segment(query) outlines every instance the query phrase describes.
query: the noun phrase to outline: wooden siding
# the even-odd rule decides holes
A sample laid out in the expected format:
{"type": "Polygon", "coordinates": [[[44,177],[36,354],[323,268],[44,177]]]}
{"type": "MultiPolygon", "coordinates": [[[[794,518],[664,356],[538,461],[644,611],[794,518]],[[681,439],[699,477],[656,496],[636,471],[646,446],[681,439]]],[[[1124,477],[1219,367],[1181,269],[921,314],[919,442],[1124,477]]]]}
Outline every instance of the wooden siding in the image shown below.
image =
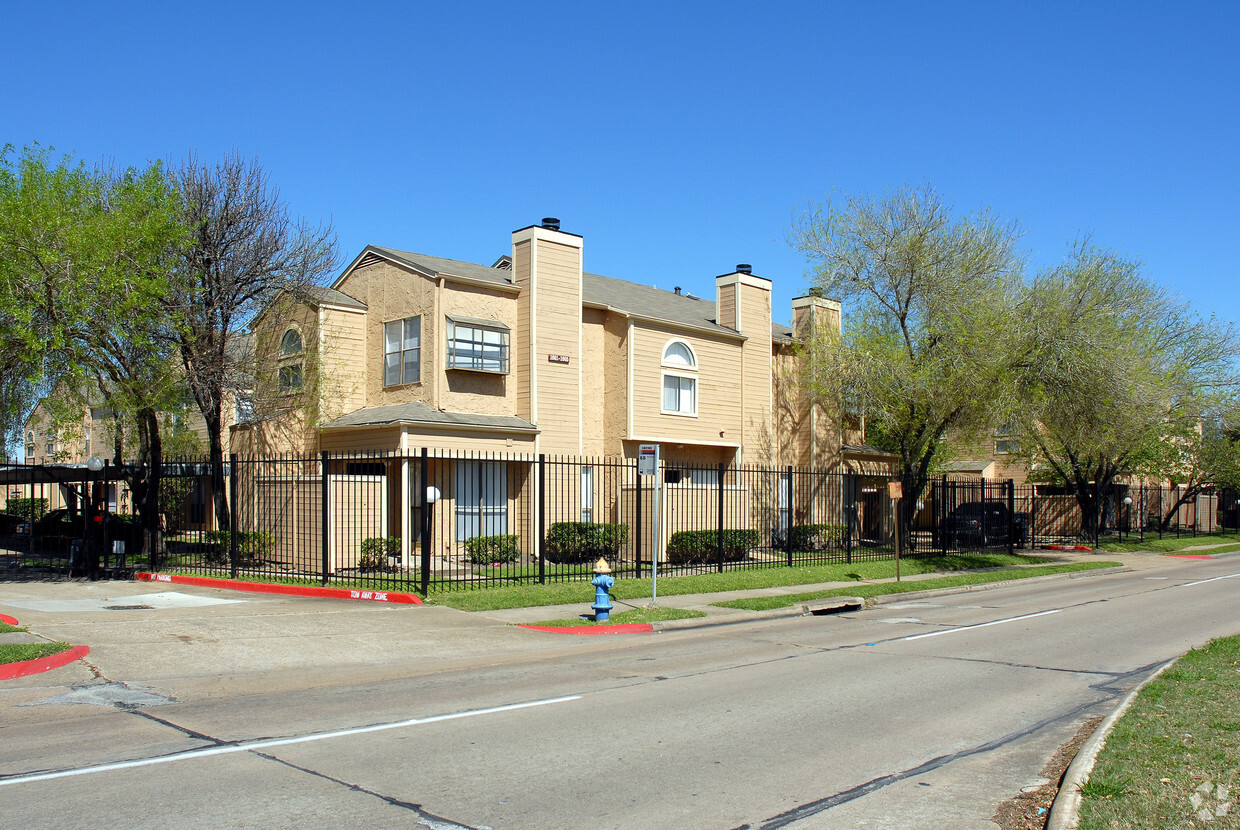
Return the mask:
{"type": "Polygon", "coordinates": [[[516,395],[516,415],[527,420],[532,420],[532,407],[531,334],[530,330],[531,304],[534,298],[530,283],[532,242],[527,240],[514,244],[513,280],[523,291],[518,297],[518,324],[512,333],[511,343],[512,351],[512,366],[515,377],[516,395]]]}
{"type": "Polygon", "coordinates": [[[589,455],[602,455],[606,453],[606,396],[608,391],[607,376],[607,349],[606,312],[594,309],[585,309],[582,313],[582,352],[581,361],[582,453],[589,455]]]}
{"type": "Polygon", "coordinates": [[[537,424],[542,431],[540,450],[552,453],[581,453],[581,328],[582,322],[581,291],[581,249],[539,239],[535,267],[535,289],[537,301],[533,360],[538,363],[536,387],[538,417],[537,424]],[[548,358],[551,354],[568,356],[568,364],[550,362],[548,358]]]}
{"type": "Polygon", "coordinates": [[[672,442],[740,442],[742,434],[741,399],[737,385],[742,352],[740,343],[687,334],[682,330],[644,324],[633,327],[633,431],[636,436],[672,442]],[[698,365],[697,371],[679,373],[698,378],[697,400],[698,414],[694,417],[662,413],[662,357],[665,346],[673,338],[685,340],[693,348],[698,365]]]}
{"type": "MultiPolygon", "coordinates": [[[[365,390],[368,372],[365,340],[367,315],[333,309],[321,309],[320,322],[322,329],[322,394],[323,402],[321,420],[326,421],[365,407],[365,390]]],[[[382,371],[381,364],[376,370],[382,371]]]]}
{"type": "Polygon", "coordinates": [[[740,283],[735,286],[738,292],[741,323],[741,330],[748,338],[743,345],[743,363],[739,379],[743,403],[743,462],[748,463],[767,463],[774,460],[774,446],[771,401],[772,375],[771,314],[771,291],[740,283]]]}

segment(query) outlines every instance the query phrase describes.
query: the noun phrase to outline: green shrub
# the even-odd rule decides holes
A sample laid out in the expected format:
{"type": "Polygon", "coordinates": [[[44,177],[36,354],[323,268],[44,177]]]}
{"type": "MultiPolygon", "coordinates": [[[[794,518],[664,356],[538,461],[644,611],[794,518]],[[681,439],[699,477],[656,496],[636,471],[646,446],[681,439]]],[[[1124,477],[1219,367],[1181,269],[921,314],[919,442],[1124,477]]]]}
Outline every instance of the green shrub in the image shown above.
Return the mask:
{"type": "MultiPolygon", "coordinates": [[[[241,566],[250,567],[260,565],[274,552],[275,538],[273,534],[263,531],[238,531],[237,538],[238,561],[241,566]]],[[[206,552],[206,563],[215,565],[230,564],[231,531],[207,531],[202,534],[203,541],[210,547],[206,552]]]]}
{"type": "Polygon", "coordinates": [[[843,543],[847,529],[845,525],[831,524],[804,524],[791,527],[791,543],[794,551],[820,551],[839,546],[843,543]]]}
{"type": "Polygon", "coordinates": [[[358,566],[360,570],[382,571],[391,568],[389,558],[399,557],[401,552],[401,541],[399,537],[388,536],[390,537],[371,537],[364,540],[361,545],[358,566]]]}
{"type": "Polygon", "coordinates": [[[477,564],[491,564],[513,562],[520,557],[519,536],[514,534],[505,535],[480,536],[467,539],[464,543],[467,556],[470,562],[477,564]]]}
{"type": "MultiPolygon", "coordinates": [[[[678,565],[712,563],[718,561],[718,531],[710,530],[680,531],[672,535],[667,546],[667,558],[669,564],[678,565]]],[[[747,557],[749,550],[758,546],[760,539],[758,531],[754,529],[724,529],[722,538],[724,562],[741,561],[747,557]]]]}
{"type": "Polygon", "coordinates": [[[48,509],[48,500],[44,498],[8,498],[6,504],[6,513],[23,517],[29,521],[36,521],[44,516],[48,509]]]}
{"type": "Polygon", "coordinates": [[[614,561],[619,558],[620,549],[627,543],[628,526],[624,524],[610,524],[587,522],[560,522],[549,525],[546,537],[546,557],[549,562],[560,564],[577,564],[591,562],[601,557],[614,561]]]}

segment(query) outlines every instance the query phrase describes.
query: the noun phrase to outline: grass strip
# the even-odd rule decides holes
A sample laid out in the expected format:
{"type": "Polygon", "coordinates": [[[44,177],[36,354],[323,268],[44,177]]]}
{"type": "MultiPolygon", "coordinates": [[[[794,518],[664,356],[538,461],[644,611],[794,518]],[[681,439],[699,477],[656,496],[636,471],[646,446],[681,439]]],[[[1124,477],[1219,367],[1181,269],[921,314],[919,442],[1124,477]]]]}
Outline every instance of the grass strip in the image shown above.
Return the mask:
{"type": "Polygon", "coordinates": [[[1027,568],[958,574],[945,577],[904,582],[892,582],[876,583],[795,594],[744,599],[714,603],[716,606],[758,611],[785,607],[817,599],[838,596],[856,596],[864,598],[876,596],[1008,581],[1061,573],[1084,571],[1117,566],[1121,563],[1102,561],[1089,561],[1027,568]]]}
{"type": "Polygon", "coordinates": [[[71,644],[62,642],[45,642],[41,643],[8,643],[0,644],[0,664],[4,664],[31,660],[54,655],[72,648],[71,644]]]}
{"type": "Polygon", "coordinates": [[[1123,541],[1108,541],[1099,546],[1099,552],[1135,552],[1142,551],[1173,552],[1192,547],[1201,547],[1226,543],[1235,543],[1225,548],[1209,548],[1199,552],[1208,554],[1233,551],[1240,547],[1240,532],[1211,535],[1168,537],[1159,540],[1156,536],[1149,536],[1143,541],[1131,539],[1123,541]]]}
{"type": "Polygon", "coordinates": [[[707,616],[704,612],[688,609],[657,607],[659,608],[639,608],[611,615],[610,619],[605,622],[596,622],[582,618],[550,620],[530,624],[542,626],[561,626],[568,627],[610,625],[659,622],[671,620],[693,618],[707,616]]]}
{"type": "MultiPolygon", "coordinates": [[[[658,577],[658,592],[660,596],[706,593],[834,582],[848,583],[895,577],[895,561],[885,560],[798,567],[740,568],[717,573],[658,577]]],[[[542,585],[530,584],[482,588],[469,588],[432,594],[429,602],[467,611],[486,611],[512,608],[577,603],[593,599],[591,589],[580,580],[542,585]]],[[[959,571],[983,568],[1000,568],[1047,562],[1047,557],[1001,554],[939,556],[923,559],[906,559],[901,561],[901,575],[959,571]]],[[[618,579],[610,594],[617,599],[643,599],[651,596],[651,579],[618,579]]]]}
{"type": "Polygon", "coordinates": [[[24,626],[13,626],[6,623],[0,622],[0,633],[26,632],[27,628],[24,626]]]}
{"type": "Polygon", "coordinates": [[[1101,830],[1105,828],[1156,830],[1191,827],[1240,828],[1240,780],[1236,736],[1240,729],[1240,635],[1214,640],[1202,648],[1192,650],[1143,688],[1109,736],[1082,791],[1080,830],[1101,830]]]}

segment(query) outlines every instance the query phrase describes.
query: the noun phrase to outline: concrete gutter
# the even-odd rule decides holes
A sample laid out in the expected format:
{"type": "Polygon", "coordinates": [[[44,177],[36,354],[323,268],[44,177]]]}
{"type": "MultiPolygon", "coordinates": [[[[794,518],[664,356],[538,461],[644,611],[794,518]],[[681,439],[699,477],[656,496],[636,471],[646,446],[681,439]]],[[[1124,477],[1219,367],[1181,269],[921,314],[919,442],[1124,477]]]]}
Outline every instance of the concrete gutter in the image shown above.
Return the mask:
{"type": "Polygon", "coordinates": [[[1129,693],[1115,711],[1105,719],[1081,747],[1065,772],[1059,791],[1048,814],[1046,830],[1073,830],[1079,825],[1079,810],[1082,799],[1081,788],[1088,780],[1100,752],[1115,725],[1146,685],[1177,662],[1178,658],[1166,663],[1129,693]]]}

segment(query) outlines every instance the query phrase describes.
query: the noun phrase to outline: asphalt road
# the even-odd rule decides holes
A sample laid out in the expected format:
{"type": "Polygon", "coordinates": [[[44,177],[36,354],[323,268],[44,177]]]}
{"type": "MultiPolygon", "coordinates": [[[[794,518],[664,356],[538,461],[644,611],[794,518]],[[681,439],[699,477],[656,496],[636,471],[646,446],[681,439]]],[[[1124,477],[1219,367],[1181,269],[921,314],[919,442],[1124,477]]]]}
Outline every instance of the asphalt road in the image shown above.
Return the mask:
{"type": "MultiPolygon", "coordinates": [[[[449,610],[262,598],[238,603],[143,610],[39,610],[42,599],[0,586],[0,607],[43,633],[94,645],[90,661],[0,686],[0,825],[28,828],[122,824],[127,827],[738,828],[991,828],[995,805],[1033,783],[1050,754],[1088,717],[1104,713],[1157,666],[1212,637],[1239,632],[1240,557],[1189,562],[1149,556],[1135,571],[901,601],[849,615],[766,621],[626,637],[573,637],[535,633],[449,610]]],[[[79,586],[75,591],[108,590],[112,608],[152,588],[79,586]]],[[[203,599],[231,596],[205,590],[174,593],[203,599]]]]}

